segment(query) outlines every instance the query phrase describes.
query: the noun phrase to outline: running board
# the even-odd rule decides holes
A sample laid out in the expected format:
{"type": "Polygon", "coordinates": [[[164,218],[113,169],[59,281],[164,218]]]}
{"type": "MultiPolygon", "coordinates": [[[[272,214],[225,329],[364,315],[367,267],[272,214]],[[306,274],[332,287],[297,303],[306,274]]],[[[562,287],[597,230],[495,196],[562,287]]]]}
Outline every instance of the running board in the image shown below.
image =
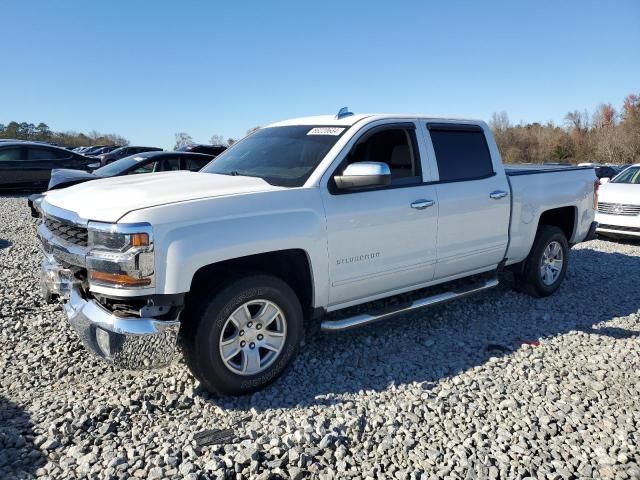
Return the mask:
{"type": "Polygon", "coordinates": [[[400,314],[405,313],[446,302],[496,287],[499,283],[498,277],[492,277],[461,288],[454,288],[449,291],[444,292],[425,297],[414,301],[395,310],[391,310],[376,314],[363,314],[336,320],[329,320],[321,322],[321,329],[324,331],[339,331],[346,330],[381,320],[400,314]]]}

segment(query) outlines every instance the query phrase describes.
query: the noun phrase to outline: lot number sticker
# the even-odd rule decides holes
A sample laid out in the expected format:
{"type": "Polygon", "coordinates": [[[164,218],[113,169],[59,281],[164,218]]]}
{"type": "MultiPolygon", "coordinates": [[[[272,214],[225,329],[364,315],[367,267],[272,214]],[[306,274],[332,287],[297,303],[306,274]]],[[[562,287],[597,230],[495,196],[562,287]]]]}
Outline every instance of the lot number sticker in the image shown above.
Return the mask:
{"type": "Polygon", "coordinates": [[[306,135],[326,135],[337,136],[341,134],[346,128],[334,127],[317,127],[310,130],[306,135]]]}

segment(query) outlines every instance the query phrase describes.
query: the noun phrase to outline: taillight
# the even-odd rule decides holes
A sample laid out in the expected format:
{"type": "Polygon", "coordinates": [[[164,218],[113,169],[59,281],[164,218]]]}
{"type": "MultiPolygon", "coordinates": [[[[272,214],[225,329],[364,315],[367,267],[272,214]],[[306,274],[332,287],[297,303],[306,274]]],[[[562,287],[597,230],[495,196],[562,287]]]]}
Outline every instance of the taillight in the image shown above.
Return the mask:
{"type": "Polygon", "coordinates": [[[594,183],[594,188],[593,207],[595,209],[597,209],[598,201],[598,195],[600,186],[600,182],[598,178],[594,183]]]}

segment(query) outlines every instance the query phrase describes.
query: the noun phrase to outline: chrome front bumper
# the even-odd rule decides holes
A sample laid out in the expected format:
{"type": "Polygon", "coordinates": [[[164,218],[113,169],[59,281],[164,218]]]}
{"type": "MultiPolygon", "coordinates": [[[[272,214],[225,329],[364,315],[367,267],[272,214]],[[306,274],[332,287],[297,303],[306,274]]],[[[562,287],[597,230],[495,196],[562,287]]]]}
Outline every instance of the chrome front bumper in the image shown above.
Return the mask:
{"type": "Polygon", "coordinates": [[[46,256],[42,266],[42,274],[43,292],[46,298],[48,292],[55,293],[64,299],[64,310],[70,323],[88,350],[102,359],[122,368],[137,370],[159,368],[169,365],[179,356],[178,335],[180,322],[176,320],[160,320],[153,318],[121,317],[114,314],[103,307],[95,300],[83,298],[79,285],[74,280],[70,271],[62,267],[46,256]]]}

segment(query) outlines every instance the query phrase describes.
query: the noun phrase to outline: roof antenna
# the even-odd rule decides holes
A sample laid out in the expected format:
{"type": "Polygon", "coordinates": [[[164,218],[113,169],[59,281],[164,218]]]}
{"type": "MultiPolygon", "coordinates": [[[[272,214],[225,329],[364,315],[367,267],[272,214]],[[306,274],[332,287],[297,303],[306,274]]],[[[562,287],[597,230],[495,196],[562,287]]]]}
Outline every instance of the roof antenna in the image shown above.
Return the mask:
{"type": "Polygon", "coordinates": [[[335,117],[336,120],[342,119],[342,118],[354,115],[353,112],[350,112],[348,107],[345,106],[345,107],[340,108],[340,109],[335,117]]]}

